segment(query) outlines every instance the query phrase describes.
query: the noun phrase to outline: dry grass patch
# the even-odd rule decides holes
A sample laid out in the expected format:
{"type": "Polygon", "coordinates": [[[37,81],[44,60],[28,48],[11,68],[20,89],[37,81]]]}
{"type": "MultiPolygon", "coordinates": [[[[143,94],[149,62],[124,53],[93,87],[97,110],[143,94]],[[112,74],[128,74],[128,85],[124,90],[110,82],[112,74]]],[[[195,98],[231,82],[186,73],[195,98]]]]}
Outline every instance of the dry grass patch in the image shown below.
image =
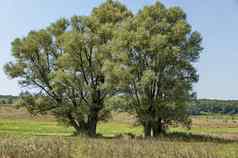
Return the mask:
{"type": "Polygon", "coordinates": [[[152,140],[125,140],[121,139],[115,140],[94,140],[90,139],[88,140],[83,140],[84,144],[80,146],[81,152],[81,157],[90,158],[215,158],[219,156],[215,149],[219,149],[218,148],[217,144],[209,143],[196,143],[174,142],[167,142],[152,140]]]}
{"type": "Polygon", "coordinates": [[[37,137],[39,138],[33,137],[29,138],[9,137],[2,137],[0,143],[0,157],[3,158],[72,158],[71,145],[69,142],[61,138],[48,138],[50,137],[45,138],[37,137]]]}

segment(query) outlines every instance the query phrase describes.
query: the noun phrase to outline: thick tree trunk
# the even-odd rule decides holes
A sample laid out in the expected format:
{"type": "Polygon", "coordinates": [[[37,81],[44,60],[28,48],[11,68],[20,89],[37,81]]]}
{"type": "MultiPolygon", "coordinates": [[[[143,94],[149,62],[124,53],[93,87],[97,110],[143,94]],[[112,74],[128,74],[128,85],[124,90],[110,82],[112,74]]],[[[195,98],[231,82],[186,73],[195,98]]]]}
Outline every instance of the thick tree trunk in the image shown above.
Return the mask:
{"type": "Polygon", "coordinates": [[[98,120],[98,115],[99,111],[103,108],[103,105],[101,99],[101,91],[99,90],[93,89],[95,90],[92,94],[92,100],[93,100],[92,104],[90,108],[87,125],[88,135],[90,137],[96,137],[96,133],[98,120]]]}
{"type": "Polygon", "coordinates": [[[158,137],[159,135],[163,133],[164,130],[163,127],[162,119],[160,117],[157,122],[156,120],[153,124],[153,135],[154,137],[158,137]]]}
{"type": "Polygon", "coordinates": [[[96,137],[96,132],[98,120],[98,114],[100,110],[101,109],[96,107],[100,107],[99,105],[95,104],[93,104],[90,109],[87,120],[76,120],[71,113],[68,113],[68,118],[70,122],[70,123],[74,128],[76,131],[75,135],[83,135],[91,137],[96,137]]]}
{"type": "Polygon", "coordinates": [[[151,134],[152,130],[152,127],[150,122],[148,121],[149,122],[145,122],[144,125],[144,134],[145,138],[148,138],[152,136],[151,134]]]}
{"type": "Polygon", "coordinates": [[[88,136],[92,137],[96,137],[96,131],[97,127],[98,117],[97,118],[98,115],[96,111],[92,111],[89,116],[88,119],[88,130],[87,128],[88,132],[88,136]]]}
{"type": "Polygon", "coordinates": [[[87,125],[83,120],[79,121],[81,120],[75,120],[72,116],[71,114],[68,115],[70,122],[70,123],[74,128],[76,130],[75,134],[78,135],[87,135],[87,125]]]}
{"type": "Polygon", "coordinates": [[[75,127],[76,126],[72,126],[74,127],[76,131],[75,134],[78,135],[84,135],[82,136],[88,135],[86,124],[84,123],[85,124],[80,124],[82,125],[75,127]]]}

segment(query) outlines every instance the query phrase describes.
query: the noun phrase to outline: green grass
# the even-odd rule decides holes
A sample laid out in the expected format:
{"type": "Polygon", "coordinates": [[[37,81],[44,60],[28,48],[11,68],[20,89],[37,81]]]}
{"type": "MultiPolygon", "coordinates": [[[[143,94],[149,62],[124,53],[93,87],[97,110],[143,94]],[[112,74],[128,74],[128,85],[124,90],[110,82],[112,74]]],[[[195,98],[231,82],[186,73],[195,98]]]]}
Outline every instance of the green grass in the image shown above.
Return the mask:
{"type": "MultiPolygon", "coordinates": [[[[74,130],[73,128],[62,125],[54,121],[48,121],[28,120],[24,119],[20,120],[6,119],[1,119],[0,122],[0,134],[26,135],[48,135],[65,136],[69,136],[73,134],[74,130]]],[[[102,134],[106,136],[111,136],[126,133],[132,133],[136,135],[140,135],[144,132],[141,126],[134,126],[130,124],[126,123],[116,122],[107,122],[105,123],[100,123],[98,127],[97,132],[102,134]]],[[[197,134],[237,134],[238,136],[238,127],[228,128],[230,127],[218,127],[220,128],[206,127],[202,128],[198,127],[194,127],[190,130],[188,130],[184,128],[179,127],[177,128],[170,128],[170,130],[168,131],[175,132],[181,132],[197,134]]]]}
{"type": "MultiPolygon", "coordinates": [[[[46,116],[34,118],[24,109],[15,109],[14,107],[6,106],[0,106],[0,134],[25,135],[48,135],[65,136],[69,136],[74,133],[74,129],[65,126],[56,122],[55,119],[50,116],[46,116]]],[[[228,134],[237,135],[238,139],[238,115],[231,116],[225,115],[207,115],[203,116],[194,117],[192,129],[188,131],[184,128],[170,128],[170,132],[181,132],[197,134],[215,134],[219,135],[228,134]]],[[[113,119],[107,122],[99,123],[97,130],[97,133],[100,133],[106,136],[111,136],[126,133],[132,133],[136,135],[140,135],[144,132],[141,126],[134,126],[133,124],[134,118],[127,114],[123,113],[113,113],[113,119]]]]}
{"type": "MultiPolygon", "coordinates": [[[[51,135],[60,136],[69,136],[73,134],[74,130],[72,127],[67,127],[58,123],[54,121],[46,121],[26,120],[17,120],[1,119],[0,122],[0,134],[24,135],[29,135],[36,136],[43,135],[47,136],[51,135]]],[[[100,123],[98,127],[97,132],[102,134],[106,136],[111,136],[124,133],[133,133],[138,135],[143,133],[141,132],[143,131],[141,127],[135,127],[132,125],[124,123],[109,122],[107,123],[100,123]]]]}
{"type": "Polygon", "coordinates": [[[125,133],[132,133],[136,135],[140,135],[144,132],[143,131],[142,127],[138,126],[134,126],[126,123],[108,122],[110,123],[103,123],[99,124],[97,132],[103,134],[105,136],[112,136],[125,133]]]}
{"type": "MultiPolygon", "coordinates": [[[[157,141],[131,140],[117,139],[108,140],[102,139],[88,140],[84,138],[76,137],[72,137],[74,130],[73,128],[68,128],[53,121],[22,120],[16,120],[0,119],[0,135],[1,140],[6,139],[8,143],[2,143],[2,148],[0,142],[0,156],[7,156],[16,153],[19,155],[14,158],[20,158],[23,156],[35,158],[39,158],[42,157],[37,155],[41,154],[45,157],[55,157],[51,155],[60,154],[65,150],[70,150],[71,154],[68,158],[102,158],[100,157],[109,158],[115,157],[120,158],[157,158],[157,154],[164,153],[159,157],[164,158],[174,158],[178,157],[191,158],[201,158],[199,157],[208,158],[236,158],[238,151],[238,142],[231,143],[233,142],[224,143],[211,140],[208,141],[191,139],[190,141],[175,139],[171,140],[162,138],[157,141]],[[64,143],[72,145],[61,147],[59,143],[56,147],[54,142],[59,142],[58,139],[63,139],[64,143]],[[40,152],[33,146],[39,146],[43,152],[40,152]],[[47,148],[51,148],[49,153],[47,148]],[[7,134],[9,138],[5,138],[7,134]],[[12,146],[12,142],[14,142],[14,146],[12,146]],[[21,148],[23,143],[23,149],[21,148]],[[26,152],[32,150],[32,152],[26,152]]],[[[100,123],[98,127],[98,133],[101,133],[105,136],[113,136],[124,133],[133,133],[137,135],[142,134],[143,130],[140,126],[136,127],[128,123],[116,122],[109,122],[105,123],[100,123]]],[[[237,128],[232,129],[222,128],[218,129],[193,128],[190,132],[194,134],[197,133],[203,133],[207,134],[212,133],[218,133],[218,134],[230,132],[232,133],[237,131],[237,128]]],[[[180,131],[185,133],[189,132],[182,128],[174,128],[170,131],[180,131]]]]}
{"type": "Polygon", "coordinates": [[[60,125],[56,122],[52,121],[42,121],[24,120],[14,120],[2,119],[4,120],[0,120],[0,133],[3,134],[22,135],[56,135],[63,136],[72,135],[72,134],[74,130],[73,128],[68,128],[64,126],[60,125]]]}

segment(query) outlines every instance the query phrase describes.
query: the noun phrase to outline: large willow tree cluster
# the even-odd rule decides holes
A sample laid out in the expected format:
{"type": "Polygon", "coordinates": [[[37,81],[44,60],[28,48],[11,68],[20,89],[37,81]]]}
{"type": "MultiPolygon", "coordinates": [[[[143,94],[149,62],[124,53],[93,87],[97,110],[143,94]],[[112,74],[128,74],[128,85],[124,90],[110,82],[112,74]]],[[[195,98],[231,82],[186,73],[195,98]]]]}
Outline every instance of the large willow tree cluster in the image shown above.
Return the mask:
{"type": "Polygon", "coordinates": [[[10,77],[19,79],[19,83],[26,87],[35,89],[23,94],[18,104],[25,106],[31,112],[35,114],[53,113],[60,120],[75,128],[78,134],[85,134],[91,136],[95,136],[98,121],[105,119],[109,112],[105,102],[115,96],[124,96],[130,106],[131,110],[135,112],[139,121],[144,126],[145,136],[156,136],[161,133],[167,124],[173,123],[182,123],[189,126],[189,116],[186,110],[186,103],[192,96],[192,84],[199,79],[193,64],[199,57],[201,50],[201,39],[200,34],[196,32],[192,32],[191,27],[187,22],[185,13],[179,8],[175,7],[171,8],[167,8],[158,2],[154,5],[145,7],[135,15],[119,2],[109,0],[93,10],[89,16],[75,16],[70,19],[61,19],[44,29],[37,31],[31,31],[26,37],[15,39],[12,43],[12,51],[15,61],[8,63],[5,67],[5,71],[10,77]]]}

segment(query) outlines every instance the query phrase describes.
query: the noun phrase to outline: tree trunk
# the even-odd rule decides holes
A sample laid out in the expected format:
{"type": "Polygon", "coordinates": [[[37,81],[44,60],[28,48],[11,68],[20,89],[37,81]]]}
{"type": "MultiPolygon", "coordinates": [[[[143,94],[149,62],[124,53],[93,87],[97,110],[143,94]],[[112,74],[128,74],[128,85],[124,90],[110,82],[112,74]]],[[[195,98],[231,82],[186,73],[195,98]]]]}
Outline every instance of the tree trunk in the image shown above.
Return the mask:
{"type": "Polygon", "coordinates": [[[161,133],[162,135],[164,128],[163,130],[163,125],[162,120],[160,117],[157,122],[156,120],[153,124],[153,136],[156,137],[158,137],[161,133]]]}
{"type": "Polygon", "coordinates": [[[80,123],[80,125],[76,127],[74,125],[73,127],[75,128],[76,132],[75,134],[78,135],[84,135],[82,136],[88,135],[87,128],[87,124],[85,123],[80,123]]]}
{"type": "Polygon", "coordinates": [[[86,135],[87,133],[87,125],[83,120],[79,121],[81,120],[75,120],[71,114],[68,114],[68,118],[70,122],[70,123],[74,128],[76,131],[76,133],[74,134],[79,135],[83,135],[81,134],[86,135]]]}
{"type": "Polygon", "coordinates": [[[88,120],[88,130],[87,128],[88,132],[88,136],[92,137],[96,137],[96,133],[98,118],[98,112],[93,110],[92,110],[89,115],[88,120]]]}
{"type": "Polygon", "coordinates": [[[151,134],[152,128],[151,123],[148,121],[144,123],[144,134],[145,138],[148,138],[152,136],[151,134]]]}

